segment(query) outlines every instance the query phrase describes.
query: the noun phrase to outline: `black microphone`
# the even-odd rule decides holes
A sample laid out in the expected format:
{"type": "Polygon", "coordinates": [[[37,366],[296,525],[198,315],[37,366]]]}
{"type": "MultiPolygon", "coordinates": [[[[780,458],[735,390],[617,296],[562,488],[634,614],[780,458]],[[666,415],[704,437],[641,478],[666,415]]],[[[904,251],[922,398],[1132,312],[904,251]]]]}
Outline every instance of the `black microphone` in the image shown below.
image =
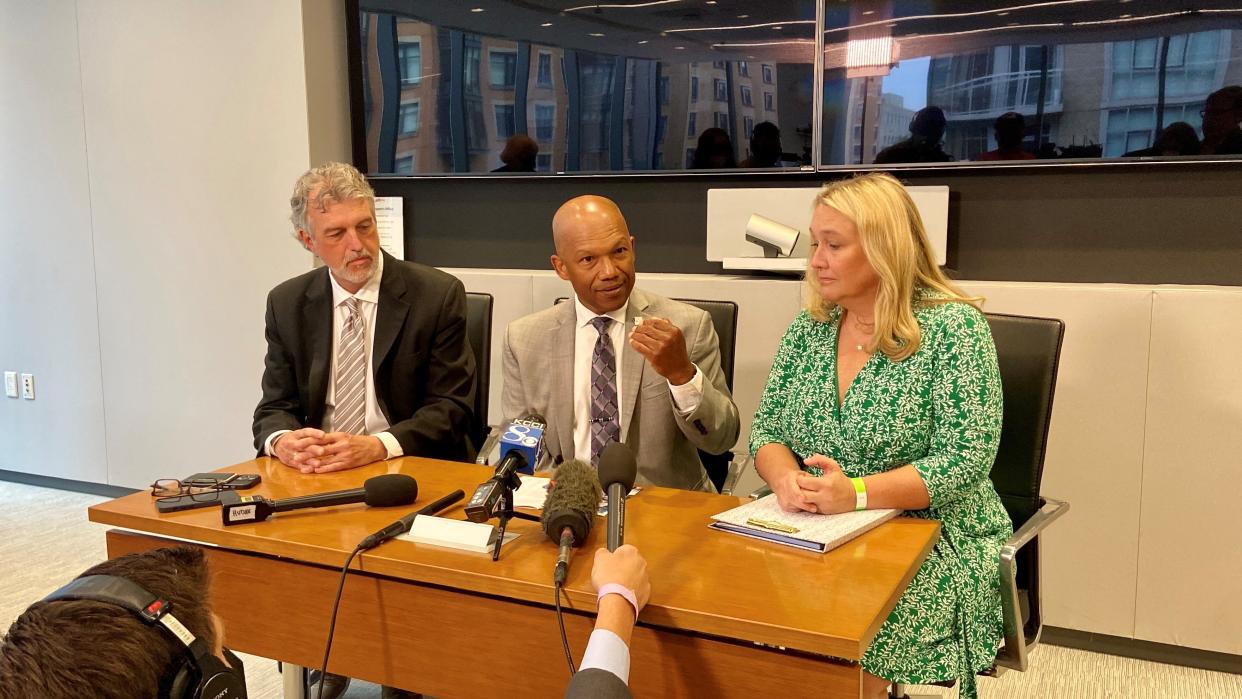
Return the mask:
{"type": "Polygon", "coordinates": [[[313,507],[324,507],[362,502],[371,507],[385,507],[407,505],[417,500],[418,485],[413,477],[403,474],[385,474],[367,479],[361,488],[275,500],[257,496],[243,496],[232,502],[222,503],[222,519],[225,526],[266,520],[274,513],[313,507]]]}
{"type": "Polygon", "coordinates": [[[572,460],[562,464],[555,473],[542,510],[541,521],[545,534],[560,546],[554,574],[554,582],[558,585],[563,584],[566,578],[571,548],[581,546],[589,534],[595,511],[602,496],[602,491],[595,471],[590,465],[578,460],[572,460]]]}
{"type": "Polygon", "coordinates": [[[434,515],[451,505],[464,498],[464,490],[458,489],[429,504],[417,511],[404,516],[386,527],[366,537],[358,546],[360,550],[368,550],[402,534],[409,532],[416,517],[422,515],[434,515]]]}
{"type": "Polygon", "coordinates": [[[637,466],[634,454],[627,446],[618,442],[613,442],[606,445],[599,458],[599,480],[606,490],[608,498],[607,513],[607,545],[609,551],[614,551],[624,543],[625,502],[637,476],[637,466]]]}
{"type": "Polygon", "coordinates": [[[542,450],[543,433],[547,423],[540,414],[531,413],[511,423],[500,438],[501,458],[491,479],[478,486],[465,507],[467,519],[473,522],[485,522],[493,518],[501,498],[508,489],[520,487],[520,481],[516,473],[530,465],[532,470],[542,450]],[[520,430],[513,430],[514,425],[520,426],[520,430]]]}

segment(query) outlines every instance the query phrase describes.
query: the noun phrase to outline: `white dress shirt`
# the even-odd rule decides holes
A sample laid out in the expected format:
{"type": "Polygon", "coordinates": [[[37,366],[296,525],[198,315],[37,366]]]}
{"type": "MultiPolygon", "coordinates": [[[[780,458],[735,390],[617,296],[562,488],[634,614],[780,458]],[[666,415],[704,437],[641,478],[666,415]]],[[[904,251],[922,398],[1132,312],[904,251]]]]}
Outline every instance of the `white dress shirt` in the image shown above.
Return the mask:
{"type": "MultiPolygon", "coordinates": [[[[592,455],[591,444],[591,373],[593,353],[599,334],[591,321],[599,315],[588,309],[575,296],[576,322],[573,383],[574,407],[574,436],[575,458],[590,464],[592,455]]],[[[623,356],[628,339],[625,335],[625,328],[628,300],[621,307],[604,315],[614,320],[608,327],[608,334],[612,342],[615,360],[618,416],[620,441],[624,442],[627,431],[626,417],[621,409],[623,402],[623,356]]],[[[688,416],[698,408],[702,397],[702,375],[697,366],[693,364],[695,372],[693,378],[681,386],[669,385],[675,409],[684,416],[688,416]]]]}
{"type": "MultiPolygon", "coordinates": [[[[403,456],[403,449],[395,436],[385,430],[391,426],[380,409],[376,397],[372,359],[378,304],[378,296],[383,270],[383,254],[377,257],[375,270],[370,280],[354,294],[349,294],[329,271],[333,300],[333,321],[330,370],[327,384],[326,405],[321,429],[325,432],[333,431],[335,406],[334,399],[338,362],[338,342],[350,312],[345,303],[351,297],[356,298],[367,336],[365,361],[368,371],[364,372],[366,384],[365,389],[365,428],[367,434],[378,437],[387,450],[387,459],[403,456]]],[[[272,456],[272,442],[289,430],[281,430],[272,433],[266,440],[265,453],[272,456]]]]}
{"type": "Polygon", "coordinates": [[[629,649],[622,639],[613,632],[606,629],[597,629],[592,632],[580,666],[579,670],[593,668],[610,672],[618,677],[628,685],[628,679],[631,659],[629,649]]]}

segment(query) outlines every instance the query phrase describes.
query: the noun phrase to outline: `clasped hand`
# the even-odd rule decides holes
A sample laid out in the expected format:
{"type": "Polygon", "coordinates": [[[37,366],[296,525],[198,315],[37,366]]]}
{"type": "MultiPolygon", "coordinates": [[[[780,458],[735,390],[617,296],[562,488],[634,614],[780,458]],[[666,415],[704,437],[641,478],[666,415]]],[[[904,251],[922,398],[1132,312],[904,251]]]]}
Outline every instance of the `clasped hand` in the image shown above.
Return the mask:
{"type": "Polygon", "coordinates": [[[304,428],[281,435],[273,445],[273,455],[286,465],[297,469],[302,473],[324,473],[345,470],[382,460],[387,457],[387,450],[378,437],[366,435],[353,435],[341,432],[326,432],[313,428],[304,428]]]}
{"type": "Polygon", "coordinates": [[[789,512],[802,511],[816,513],[833,514],[854,510],[856,501],[855,491],[850,480],[842,471],[838,462],[831,457],[815,454],[805,460],[805,465],[819,467],[824,473],[818,477],[794,468],[784,474],[771,485],[782,508],[789,512]]]}

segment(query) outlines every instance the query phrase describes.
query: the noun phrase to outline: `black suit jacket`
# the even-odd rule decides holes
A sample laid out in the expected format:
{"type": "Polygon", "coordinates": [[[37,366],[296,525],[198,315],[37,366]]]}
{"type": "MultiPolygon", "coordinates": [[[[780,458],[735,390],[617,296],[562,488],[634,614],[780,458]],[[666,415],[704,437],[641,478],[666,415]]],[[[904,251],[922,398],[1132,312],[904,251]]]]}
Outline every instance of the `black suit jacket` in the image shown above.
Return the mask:
{"type": "MultiPolygon", "coordinates": [[[[475,365],[466,336],[465,294],[460,280],[428,266],[397,260],[383,251],[384,261],[374,333],[372,364],[377,403],[405,454],[454,460],[468,460],[471,450],[467,438],[476,387],[475,365]]],[[[254,445],[261,456],[267,436],[278,430],[322,426],[331,364],[333,310],[328,268],[322,267],[279,284],[268,294],[266,314],[267,350],[261,397],[253,418],[254,445]]]]}
{"type": "Polygon", "coordinates": [[[632,695],[627,685],[616,675],[605,670],[594,668],[590,668],[576,672],[568,686],[565,695],[565,699],[629,699],[632,695]]]}

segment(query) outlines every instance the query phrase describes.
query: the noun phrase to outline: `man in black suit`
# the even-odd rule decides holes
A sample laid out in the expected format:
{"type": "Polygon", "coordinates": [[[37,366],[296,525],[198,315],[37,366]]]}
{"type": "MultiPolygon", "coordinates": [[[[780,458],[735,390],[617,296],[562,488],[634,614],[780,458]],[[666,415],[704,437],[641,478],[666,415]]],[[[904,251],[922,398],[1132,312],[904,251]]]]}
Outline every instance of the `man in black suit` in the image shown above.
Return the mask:
{"type": "Polygon", "coordinates": [[[407,454],[465,461],[471,451],[466,438],[475,392],[475,365],[466,339],[465,296],[460,280],[433,268],[393,258],[380,250],[374,212],[374,192],[361,173],[350,165],[331,163],[310,170],[299,179],[290,203],[297,239],[325,265],[278,285],[268,296],[266,315],[267,350],[261,400],[254,413],[253,432],[259,454],[272,456],[304,473],[332,472],[407,454]]]}
{"type": "MultiPolygon", "coordinates": [[[[466,336],[465,294],[458,279],[430,267],[396,259],[380,251],[374,211],[374,192],[360,172],[348,164],[331,163],[309,170],[298,181],[291,199],[292,221],[299,240],[324,266],[279,284],[268,296],[266,315],[267,350],[261,397],[253,418],[255,449],[307,474],[338,471],[405,455],[467,461],[472,450],[466,438],[475,392],[475,366],[466,336]]],[[[323,697],[340,696],[349,680],[331,675],[323,697]]],[[[413,696],[385,687],[384,697],[413,696]]]]}

